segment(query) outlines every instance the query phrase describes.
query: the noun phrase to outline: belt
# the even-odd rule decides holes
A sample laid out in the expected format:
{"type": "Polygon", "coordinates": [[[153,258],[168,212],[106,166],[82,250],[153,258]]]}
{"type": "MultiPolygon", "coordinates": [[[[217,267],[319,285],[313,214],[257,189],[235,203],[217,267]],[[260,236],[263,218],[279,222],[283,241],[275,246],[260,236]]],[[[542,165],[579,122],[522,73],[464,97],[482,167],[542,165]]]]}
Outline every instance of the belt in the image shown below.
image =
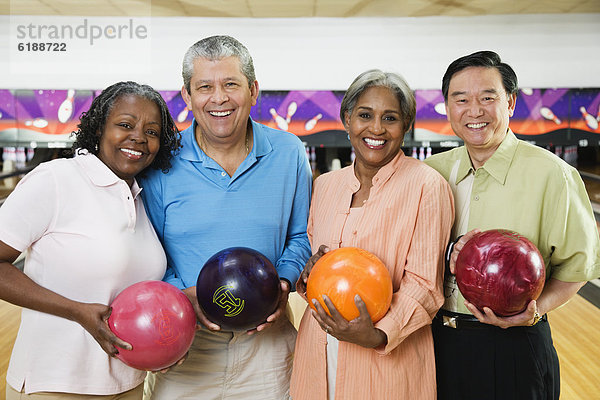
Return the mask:
{"type": "Polygon", "coordinates": [[[455,313],[440,309],[434,318],[434,322],[446,327],[456,329],[486,329],[491,327],[491,325],[481,323],[475,316],[469,314],[465,314],[455,313]]]}
{"type": "MultiPolygon", "coordinates": [[[[470,314],[455,313],[440,309],[432,321],[448,328],[459,329],[483,329],[498,328],[492,325],[481,323],[476,317],[470,314]]],[[[547,321],[547,316],[545,313],[540,319],[540,321],[547,321]]]]}

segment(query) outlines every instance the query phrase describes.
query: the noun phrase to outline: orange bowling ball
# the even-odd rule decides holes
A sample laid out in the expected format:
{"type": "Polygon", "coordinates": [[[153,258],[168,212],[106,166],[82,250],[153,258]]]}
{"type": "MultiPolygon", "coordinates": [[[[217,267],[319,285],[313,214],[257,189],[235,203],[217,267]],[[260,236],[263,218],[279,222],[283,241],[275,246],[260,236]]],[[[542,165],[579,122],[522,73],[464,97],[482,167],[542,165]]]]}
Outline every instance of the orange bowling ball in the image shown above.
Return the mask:
{"type": "Polygon", "coordinates": [[[380,320],[387,312],[391,303],[393,288],[389,272],[381,260],[374,255],[362,249],[351,247],[343,247],[328,252],[315,263],[307,281],[307,298],[311,307],[315,309],[312,303],[313,298],[318,300],[326,311],[329,313],[321,295],[327,295],[344,318],[349,321],[359,317],[359,312],[353,299],[357,293],[364,302],[373,322],[380,320]]]}

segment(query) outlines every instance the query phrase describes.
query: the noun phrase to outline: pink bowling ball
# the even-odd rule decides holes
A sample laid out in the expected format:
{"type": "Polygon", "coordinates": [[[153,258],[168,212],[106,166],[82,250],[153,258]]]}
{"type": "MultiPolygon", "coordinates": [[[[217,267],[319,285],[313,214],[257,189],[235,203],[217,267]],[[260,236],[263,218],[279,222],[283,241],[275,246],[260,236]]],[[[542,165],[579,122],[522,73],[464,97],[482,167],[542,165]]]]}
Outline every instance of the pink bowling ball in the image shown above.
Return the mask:
{"type": "Polygon", "coordinates": [[[132,350],[120,349],[117,357],[126,364],[139,370],[157,371],[172,366],[186,354],[194,338],[196,323],[196,316],[192,305],[184,293],[173,285],[160,281],[144,281],[129,286],[116,296],[111,305],[112,311],[108,321],[110,329],[118,337],[132,345],[132,350]]]}

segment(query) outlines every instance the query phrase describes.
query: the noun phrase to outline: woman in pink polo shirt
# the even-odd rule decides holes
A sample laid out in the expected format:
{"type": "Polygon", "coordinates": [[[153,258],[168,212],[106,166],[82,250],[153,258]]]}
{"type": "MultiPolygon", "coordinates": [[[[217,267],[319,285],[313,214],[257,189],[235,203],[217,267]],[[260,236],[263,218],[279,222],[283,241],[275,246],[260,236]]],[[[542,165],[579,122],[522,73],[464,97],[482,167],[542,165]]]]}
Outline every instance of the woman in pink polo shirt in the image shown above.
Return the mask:
{"type": "Polygon", "coordinates": [[[24,177],[0,209],[0,298],[23,307],[21,322],[7,374],[7,399],[64,399],[97,398],[141,399],[145,372],[130,368],[114,357],[119,347],[132,348],[109,331],[107,321],[110,311],[108,305],[121,290],[138,281],[163,278],[167,259],[146,214],[135,177],[148,168],[169,169],[171,152],[179,146],[179,135],[162,97],[151,87],[133,82],[120,82],[109,87],[94,99],[88,112],[82,114],[75,141],[73,158],[55,160],[41,164],[24,177]],[[22,252],[26,253],[23,273],[12,264],[22,252]]]}
{"type": "MultiPolygon", "coordinates": [[[[308,308],[300,323],[294,358],[291,392],[293,400],[382,400],[386,399],[435,400],[436,384],[431,322],[443,301],[442,286],[443,255],[453,222],[453,200],[449,185],[436,171],[416,159],[405,156],[401,148],[405,133],[411,128],[416,112],[415,98],[407,83],[397,74],[372,70],[359,75],[348,89],[341,103],[340,116],[357,157],[351,166],[322,175],[315,180],[307,232],[314,252],[323,244],[333,249],[341,247],[358,247],[373,253],[386,265],[392,278],[393,292],[391,307],[383,319],[373,323],[361,299],[354,300],[361,315],[352,321],[346,321],[329,301],[324,301],[333,315],[328,316],[319,304],[317,313],[308,308]]],[[[304,292],[306,279],[318,254],[309,261],[297,285],[298,293],[304,292]]]]}

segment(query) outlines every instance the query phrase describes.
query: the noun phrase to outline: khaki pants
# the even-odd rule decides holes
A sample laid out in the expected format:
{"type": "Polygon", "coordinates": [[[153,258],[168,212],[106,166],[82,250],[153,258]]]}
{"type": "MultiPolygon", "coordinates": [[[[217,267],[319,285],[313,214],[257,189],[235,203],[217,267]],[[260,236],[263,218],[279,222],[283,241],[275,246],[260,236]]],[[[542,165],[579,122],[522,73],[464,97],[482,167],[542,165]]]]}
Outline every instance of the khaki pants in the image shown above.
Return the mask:
{"type": "Polygon", "coordinates": [[[143,392],[143,384],[142,384],[129,391],[113,395],[89,395],[52,392],[39,392],[28,394],[22,392],[18,392],[9,385],[6,386],[6,400],[141,400],[143,392]]]}
{"type": "Polygon", "coordinates": [[[215,399],[242,400],[282,400],[289,399],[289,388],[294,349],[297,332],[289,320],[281,316],[274,325],[261,332],[249,336],[244,332],[212,332],[206,329],[198,331],[187,358],[180,366],[173,367],[165,374],[160,373],[148,374],[144,399],[161,400],[194,399],[210,400],[215,399]]]}

